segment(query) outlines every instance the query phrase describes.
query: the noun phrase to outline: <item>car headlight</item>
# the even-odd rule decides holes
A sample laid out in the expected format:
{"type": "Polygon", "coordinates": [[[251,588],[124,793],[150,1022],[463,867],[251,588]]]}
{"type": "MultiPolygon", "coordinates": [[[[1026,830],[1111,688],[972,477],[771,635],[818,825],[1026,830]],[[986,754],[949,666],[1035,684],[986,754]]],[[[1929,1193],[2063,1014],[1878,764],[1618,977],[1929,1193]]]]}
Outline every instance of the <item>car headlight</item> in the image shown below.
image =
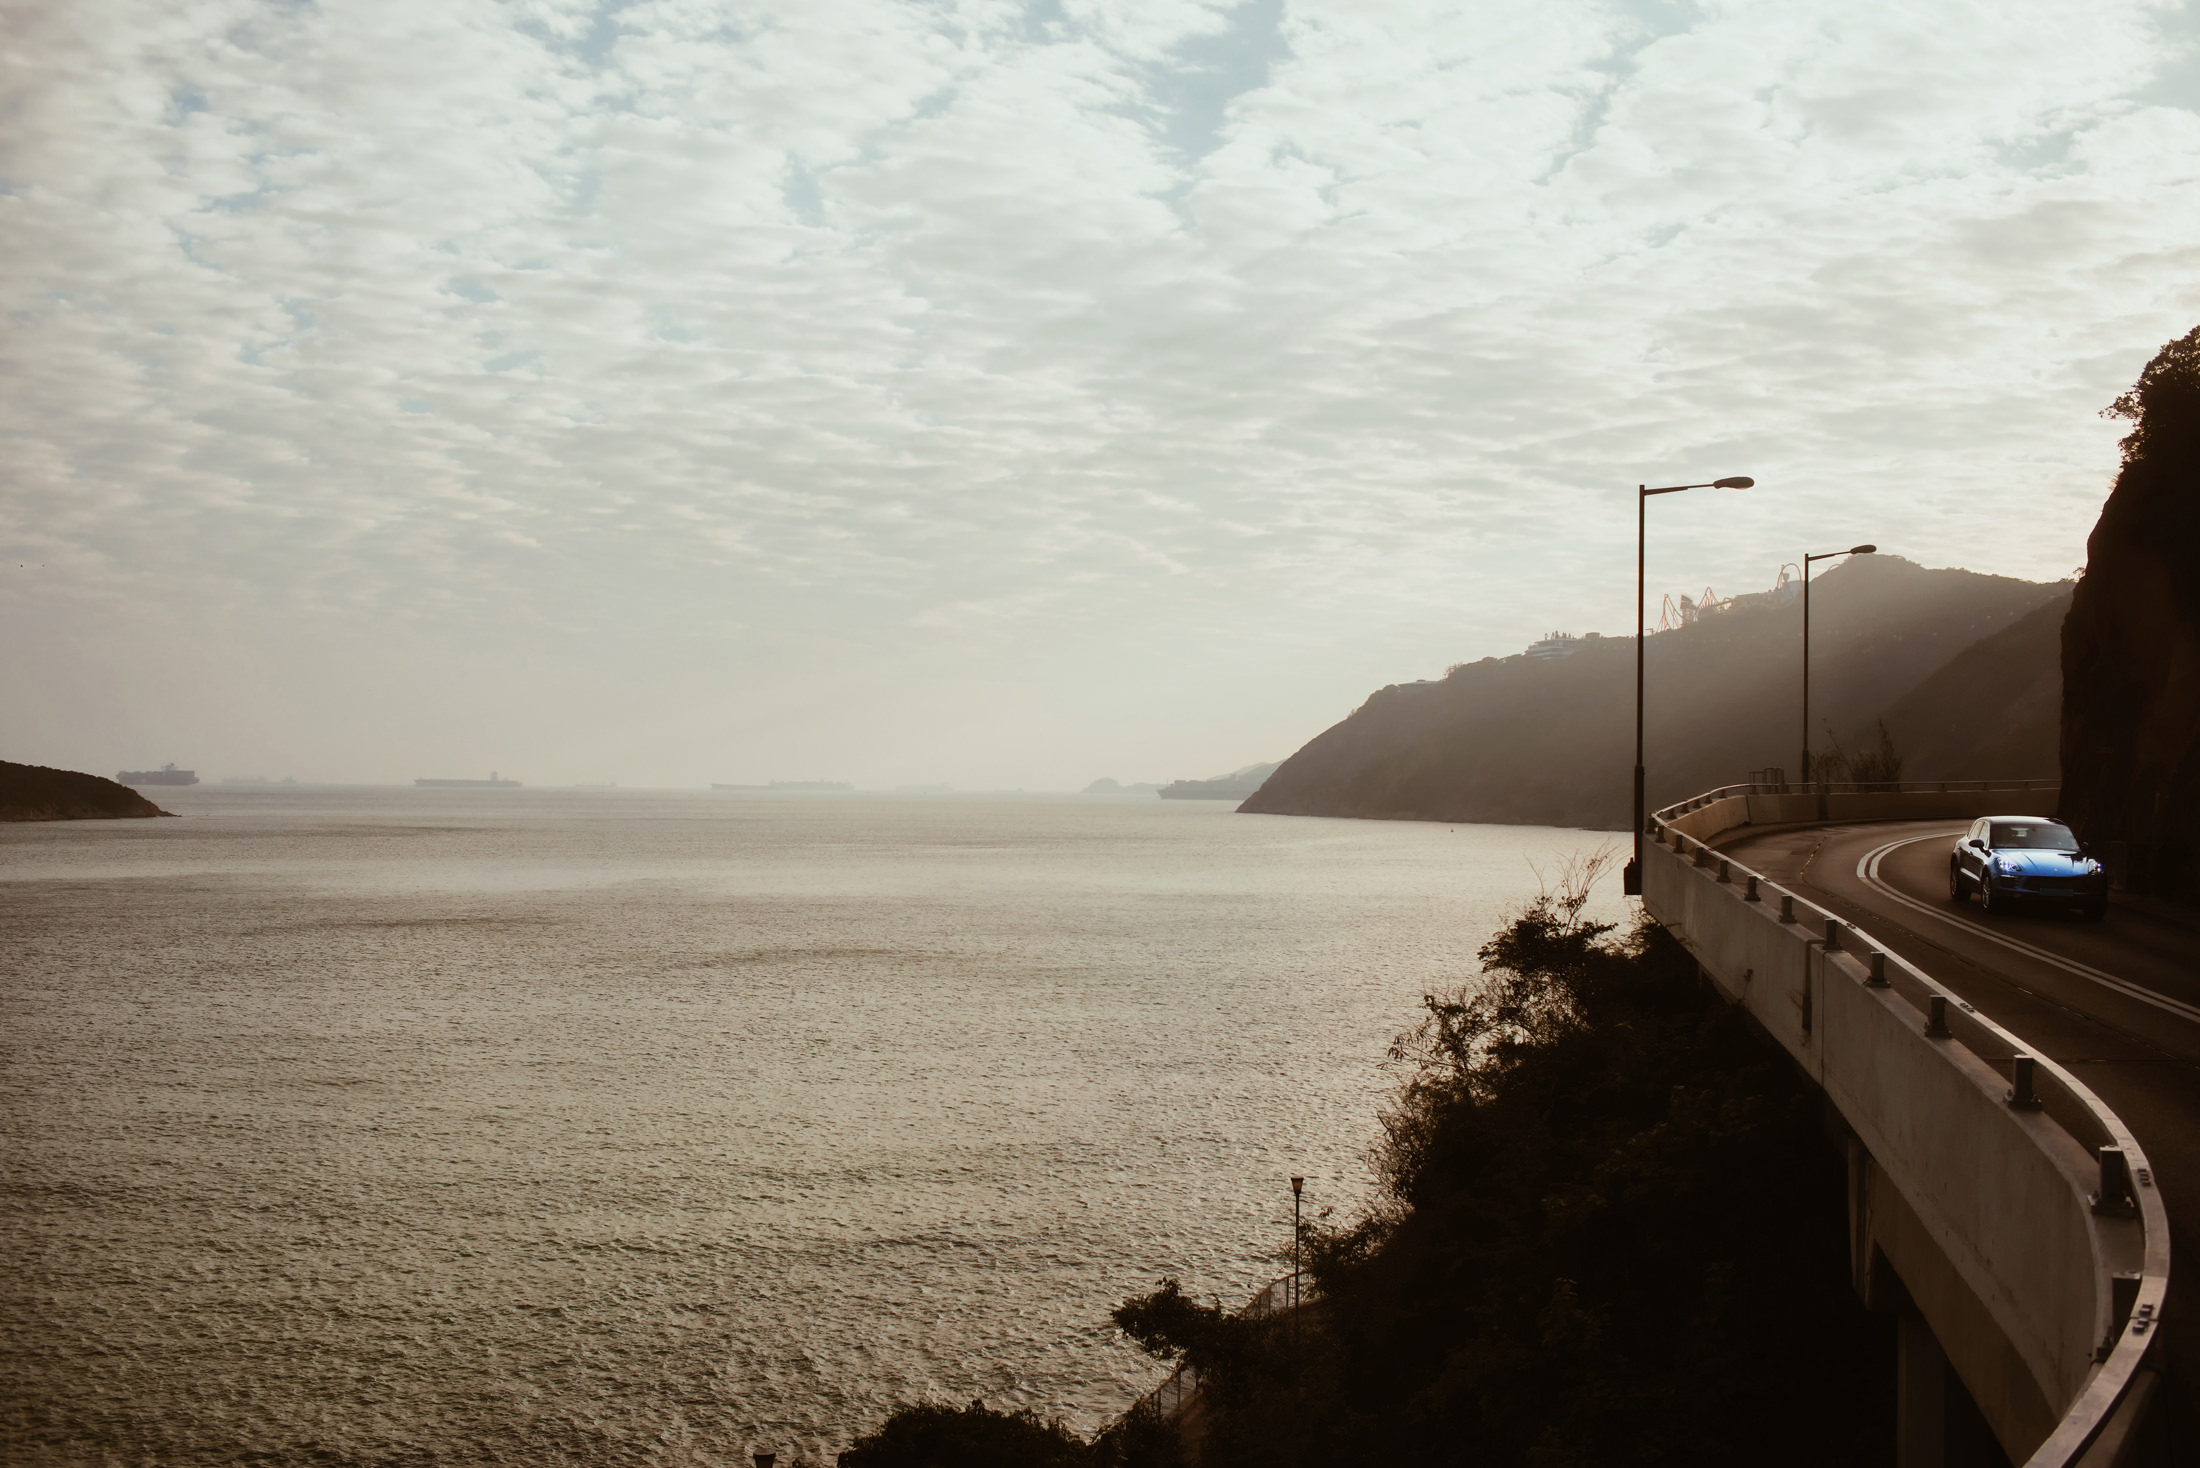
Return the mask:
{"type": "Polygon", "coordinates": [[[1996,860],[1995,865],[1997,870],[2005,875],[2015,875],[2019,869],[2018,864],[2010,859],[2002,858],[1996,860]]]}

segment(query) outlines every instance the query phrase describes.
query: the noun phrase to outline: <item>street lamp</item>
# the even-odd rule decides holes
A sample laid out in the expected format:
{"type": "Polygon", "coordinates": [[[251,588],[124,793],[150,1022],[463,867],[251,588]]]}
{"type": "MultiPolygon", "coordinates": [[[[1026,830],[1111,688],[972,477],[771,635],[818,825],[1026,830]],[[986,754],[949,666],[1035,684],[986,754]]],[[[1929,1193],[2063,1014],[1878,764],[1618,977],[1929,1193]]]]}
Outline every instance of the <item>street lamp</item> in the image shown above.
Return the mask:
{"type": "Polygon", "coordinates": [[[1809,743],[1809,697],[1810,565],[1817,560],[1876,553],[1876,545],[1862,544],[1847,549],[1828,553],[1806,554],[1803,559],[1803,631],[1801,780],[1807,786],[1814,784],[1809,743]]]}
{"type": "Polygon", "coordinates": [[[1642,844],[1645,821],[1644,721],[1644,690],[1645,508],[1648,497],[1706,487],[1745,489],[1755,486],[1751,477],[1737,476],[1699,484],[1654,488],[1638,485],[1638,587],[1636,627],[1637,660],[1634,781],[1633,785],[1632,856],[1623,871],[1623,895],[1640,895],[1642,844]]]}
{"type": "Polygon", "coordinates": [[[1294,1246],[1291,1298],[1292,1308],[1296,1310],[1299,1296],[1301,1195],[1305,1180],[1303,1176],[1292,1176],[1290,1181],[1294,1199],[1294,1246]]]}
{"type": "MultiPolygon", "coordinates": [[[[1295,1358],[1298,1351],[1298,1311],[1300,1284],[1301,1195],[1305,1179],[1301,1176],[1291,1176],[1290,1181],[1294,1199],[1294,1237],[1293,1270],[1290,1295],[1292,1316],[1292,1347],[1295,1358]]],[[[1294,1399],[1296,1394],[1296,1386],[1294,1377],[1294,1399]]]]}

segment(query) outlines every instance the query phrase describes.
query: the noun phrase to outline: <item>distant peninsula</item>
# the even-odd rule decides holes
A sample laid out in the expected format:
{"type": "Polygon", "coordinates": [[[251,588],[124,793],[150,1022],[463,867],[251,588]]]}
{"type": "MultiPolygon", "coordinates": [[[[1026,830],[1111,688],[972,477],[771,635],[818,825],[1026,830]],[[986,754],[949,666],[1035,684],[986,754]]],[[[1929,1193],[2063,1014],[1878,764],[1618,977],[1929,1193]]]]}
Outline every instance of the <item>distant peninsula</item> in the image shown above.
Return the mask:
{"type": "Polygon", "coordinates": [[[1245,766],[1232,772],[1199,780],[1183,779],[1171,782],[1158,790],[1159,798],[1176,800],[1191,799],[1213,799],[1242,801],[1260,790],[1264,781],[1278,770],[1279,762],[1266,762],[1245,766]]]}
{"type": "Polygon", "coordinates": [[[158,817],[172,815],[127,786],[96,775],[0,760],[0,821],[17,822],[158,817]]]}

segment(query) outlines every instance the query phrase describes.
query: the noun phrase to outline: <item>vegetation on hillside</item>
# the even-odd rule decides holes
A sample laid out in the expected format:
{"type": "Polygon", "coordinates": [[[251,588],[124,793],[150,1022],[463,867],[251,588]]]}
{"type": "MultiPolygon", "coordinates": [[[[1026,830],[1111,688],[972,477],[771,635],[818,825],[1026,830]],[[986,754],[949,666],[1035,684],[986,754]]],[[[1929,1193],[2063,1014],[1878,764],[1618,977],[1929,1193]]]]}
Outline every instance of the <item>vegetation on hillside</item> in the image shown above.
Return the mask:
{"type": "Polygon", "coordinates": [[[1083,1468],[1091,1459],[1084,1442],[1058,1423],[1045,1421],[1030,1412],[1000,1412],[975,1399],[964,1409],[934,1404],[908,1405],[895,1413],[875,1432],[858,1440],[838,1457],[839,1468],[1035,1468],[1083,1468]]]}
{"type": "MultiPolygon", "coordinates": [[[[1372,1156],[1378,1198],[1356,1222],[1308,1232],[1313,1278],[1301,1316],[1236,1317],[1187,1296],[1175,1280],[1118,1308],[1115,1322],[1154,1356],[1189,1363],[1202,1384],[1190,1443],[1141,1418],[1086,1450],[1085,1462],[1117,1468],[1403,1462],[1582,1465],[1762,1463],[1772,1443],[1784,1463],[1829,1465],[1889,1460],[1893,1385],[1891,1326],[1863,1311],[1849,1288],[1843,1164],[1823,1133],[1819,1101],[1779,1054],[1701,983],[1690,955],[1660,928],[1644,922],[1624,932],[1583,917],[1593,864],[1529,906],[1483,947],[1481,981],[1425,1000],[1425,1018],[1393,1048],[1403,1081],[1372,1156]]],[[[873,1456],[842,1461],[866,1468],[915,1468],[950,1459],[873,1456]]]]}
{"type": "Polygon", "coordinates": [[[1814,752],[1808,778],[1817,782],[1854,782],[1868,784],[1895,783],[1901,780],[1905,761],[1884,721],[1880,719],[1876,726],[1878,737],[1876,743],[1850,749],[1828,725],[1823,737],[1832,748],[1822,752],[1814,752]]]}

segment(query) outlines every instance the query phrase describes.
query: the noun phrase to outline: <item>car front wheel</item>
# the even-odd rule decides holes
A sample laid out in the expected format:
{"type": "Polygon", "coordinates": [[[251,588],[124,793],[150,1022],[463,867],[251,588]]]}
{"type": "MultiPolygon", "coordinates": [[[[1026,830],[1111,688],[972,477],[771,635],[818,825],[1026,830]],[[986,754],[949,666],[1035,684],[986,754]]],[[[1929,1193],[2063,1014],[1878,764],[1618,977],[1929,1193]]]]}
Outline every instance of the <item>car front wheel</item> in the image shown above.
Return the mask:
{"type": "Polygon", "coordinates": [[[1999,894],[1990,873],[1982,877],[1980,885],[1980,897],[1982,909],[1988,914],[2000,914],[2008,909],[2010,902],[2008,898],[1999,894]]]}

